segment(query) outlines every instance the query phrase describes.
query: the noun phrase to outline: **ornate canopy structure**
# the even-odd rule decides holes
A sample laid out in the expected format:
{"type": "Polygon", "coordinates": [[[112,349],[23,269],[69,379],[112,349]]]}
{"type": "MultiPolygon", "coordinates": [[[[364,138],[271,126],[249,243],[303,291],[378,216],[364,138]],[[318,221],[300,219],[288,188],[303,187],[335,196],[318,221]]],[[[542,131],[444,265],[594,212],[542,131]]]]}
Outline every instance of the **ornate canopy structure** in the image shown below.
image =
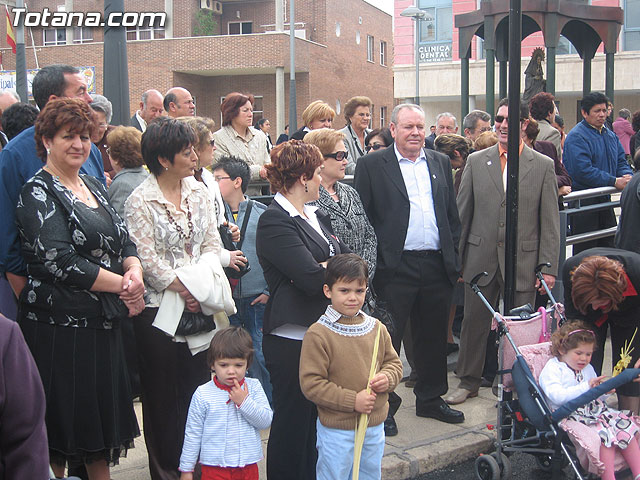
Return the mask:
{"type": "MultiPolygon", "coordinates": [[[[613,102],[614,90],[614,56],[617,46],[617,40],[624,21],[623,10],[618,7],[605,7],[588,5],[578,0],[522,0],[522,39],[538,31],[542,32],[547,53],[547,91],[555,95],[556,51],[561,34],[573,44],[583,61],[583,95],[591,91],[591,63],[600,44],[604,42],[604,49],[606,56],[606,73],[605,86],[606,94],[613,102]]],[[[510,0],[482,0],[479,10],[455,16],[455,25],[459,30],[459,55],[462,63],[461,96],[461,108],[463,117],[469,112],[469,61],[471,54],[471,43],[474,36],[483,37],[486,54],[486,111],[492,114],[495,110],[495,59],[499,61],[499,91],[500,99],[507,96],[508,27],[510,0]]]]}

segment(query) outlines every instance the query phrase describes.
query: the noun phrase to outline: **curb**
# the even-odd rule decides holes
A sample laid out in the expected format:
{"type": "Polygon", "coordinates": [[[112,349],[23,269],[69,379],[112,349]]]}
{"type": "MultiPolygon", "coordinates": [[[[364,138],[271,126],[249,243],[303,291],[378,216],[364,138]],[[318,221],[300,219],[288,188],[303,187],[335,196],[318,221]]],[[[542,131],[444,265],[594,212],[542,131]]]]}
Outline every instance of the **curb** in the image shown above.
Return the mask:
{"type": "Polygon", "coordinates": [[[470,431],[451,437],[433,441],[397,452],[391,452],[383,457],[382,466],[382,479],[399,480],[412,479],[419,475],[427,473],[455,464],[461,463],[477,456],[482,453],[487,453],[493,449],[494,440],[492,435],[478,431],[470,431]]]}

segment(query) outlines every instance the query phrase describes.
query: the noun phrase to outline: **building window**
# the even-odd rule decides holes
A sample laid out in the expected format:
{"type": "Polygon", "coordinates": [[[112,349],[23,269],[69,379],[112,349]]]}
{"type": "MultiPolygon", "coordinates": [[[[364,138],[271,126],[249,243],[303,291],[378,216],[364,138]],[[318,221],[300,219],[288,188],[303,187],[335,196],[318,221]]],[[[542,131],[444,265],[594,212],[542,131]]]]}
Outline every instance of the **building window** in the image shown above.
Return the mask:
{"type": "Polygon", "coordinates": [[[419,0],[419,7],[426,12],[431,18],[420,21],[420,43],[426,43],[451,41],[453,34],[453,25],[452,4],[452,0],[419,0]]]}
{"type": "Polygon", "coordinates": [[[43,43],[45,46],[66,45],[66,28],[48,28],[43,30],[43,43]]]}
{"type": "Polygon", "coordinates": [[[384,128],[388,126],[387,123],[387,108],[388,107],[384,106],[380,108],[380,128],[384,128]]]}
{"type": "Polygon", "coordinates": [[[387,43],[383,41],[380,41],[380,65],[386,66],[387,47],[387,43]]]}
{"type": "Polygon", "coordinates": [[[126,27],[126,35],[127,41],[161,39],[165,39],[165,31],[164,27],[156,26],[139,26],[137,27],[126,27]]]}
{"type": "Polygon", "coordinates": [[[228,35],[248,34],[252,34],[252,22],[228,22],[228,35]]]}
{"type": "Polygon", "coordinates": [[[88,43],[93,41],[93,33],[91,27],[74,27],[73,32],[73,43],[88,43]]]}
{"type": "Polygon", "coordinates": [[[628,51],[633,50],[640,50],[640,0],[625,0],[624,14],[625,18],[624,31],[624,50],[628,51]]]}
{"type": "Polygon", "coordinates": [[[370,62],[374,62],[374,37],[369,35],[367,35],[367,61],[370,62]]]}

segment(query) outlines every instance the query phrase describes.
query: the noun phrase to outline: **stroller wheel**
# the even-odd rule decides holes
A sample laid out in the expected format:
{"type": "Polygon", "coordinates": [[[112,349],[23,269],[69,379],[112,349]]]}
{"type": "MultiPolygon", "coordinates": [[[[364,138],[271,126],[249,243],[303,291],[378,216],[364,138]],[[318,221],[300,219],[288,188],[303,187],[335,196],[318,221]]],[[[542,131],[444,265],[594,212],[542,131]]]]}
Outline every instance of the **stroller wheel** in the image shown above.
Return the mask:
{"type": "Polygon", "coordinates": [[[535,458],[536,463],[540,469],[541,469],[546,472],[550,472],[551,470],[551,455],[547,455],[541,454],[543,455],[536,455],[535,458]]]}
{"type": "Polygon", "coordinates": [[[498,463],[494,457],[490,455],[482,455],[477,457],[475,461],[475,468],[476,478],[479,480],[501,480],[501,472],[498,463]]]}
{"type": "Polygon", "coordinates": [[[495,459],[499,466],[501,471],[500,480],[508,480],[512,478],[512,470],[510,460],[503,452],[500,455],[501,462],[498,461],[498,456],[497,452],[492,452],[491,457],[495,459]]]}

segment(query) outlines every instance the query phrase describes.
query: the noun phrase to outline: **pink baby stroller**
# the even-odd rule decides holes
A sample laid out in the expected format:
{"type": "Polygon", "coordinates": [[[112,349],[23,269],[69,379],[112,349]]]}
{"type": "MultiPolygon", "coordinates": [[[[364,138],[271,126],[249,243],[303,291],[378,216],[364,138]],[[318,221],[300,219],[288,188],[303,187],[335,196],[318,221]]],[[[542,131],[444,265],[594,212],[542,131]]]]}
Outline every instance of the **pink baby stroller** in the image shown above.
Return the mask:
{"type": "MultiPolygon", "coordinates": [[[[536,267],[536,274],[549,296],[551,307],[536,312],[530,307],[519,307],[510,311],[508,316],[500,315],[485,298],[477,284],[478,280],[487,273],[481,273],[472,279],[470,286],[492,313],[499,339],[498,399],[495,452],[490,455],[483,455],[477,458],[475,464],[476,479],[485,480],[503,480],[511,478],[511,468],[508,455],[516,451],[532,454],[541,468],[551,472],[553,480],[558,480],[566,478],[563,468],[570,464],[578,480],[584,480],[586,476],[577,459],[574,446],[565,432],[557,425],[574,410],[599,396],[590,391],[554,412],[550,410],[536,380],[548,357],[549,346],[548,341],[553,324],[558,325],[565,321],[563,306],[556,301],[542,277],[541,270],[545,265],[536,267]],[[531,366],[525,359],[525,355],[530,358],[531,366]]],[[[607,391],[629,381],[639,374],[640,370],[627,369],[620,375],[602,384],[607,391]]]]}

